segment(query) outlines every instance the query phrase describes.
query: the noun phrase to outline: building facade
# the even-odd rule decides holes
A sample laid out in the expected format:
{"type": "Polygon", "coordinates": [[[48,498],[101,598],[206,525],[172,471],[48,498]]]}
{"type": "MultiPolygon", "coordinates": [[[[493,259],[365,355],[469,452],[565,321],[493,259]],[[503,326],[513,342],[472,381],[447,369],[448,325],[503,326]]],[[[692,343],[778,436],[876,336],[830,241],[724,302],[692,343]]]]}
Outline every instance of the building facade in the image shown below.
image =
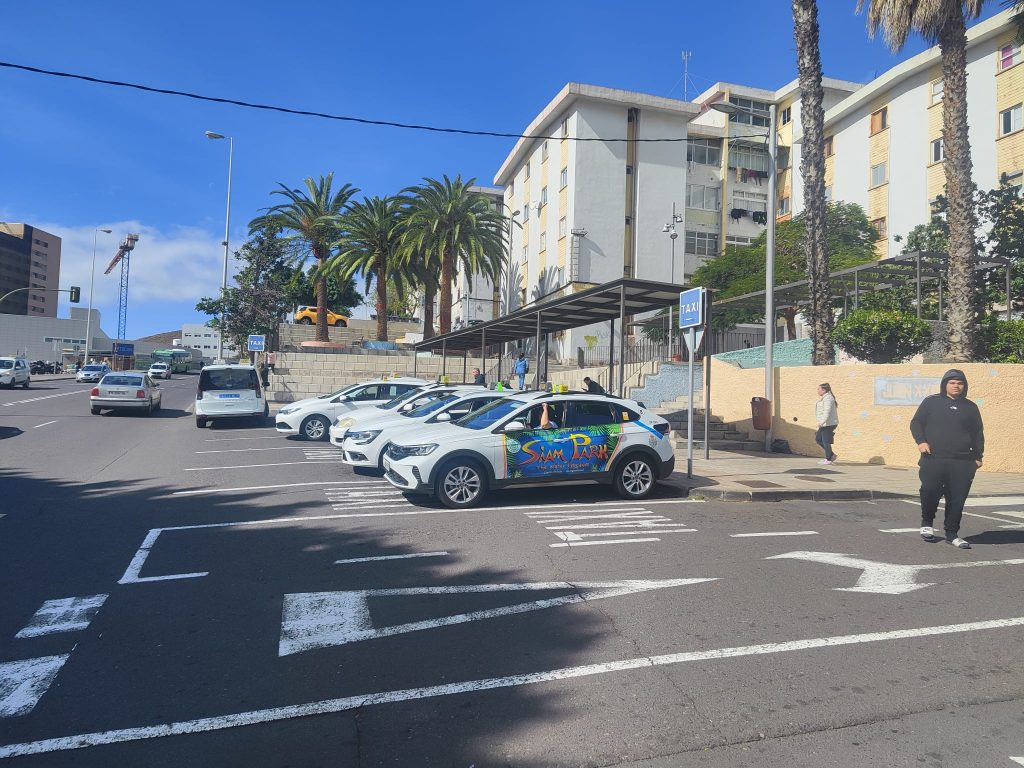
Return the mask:
{"type": "MultiPolygon", "coordinates": [[[[203,362],[207,364],[211,363],[219,356],[220,348],[220,331],[200,323],[192,323],[190,324],[183,324],[181,334],[181,346],[185,348],[198,349],[202,354],[203,362]]],[[[224,347],[224,359],[238,360],[238,350],[229,344],[224,347]]]]}
{"type": "MultiPolygon", "coordinates": [[[[495,282],[483,275],[473,275],[471,281],[463,268],[462,262],[456,261],[456,278],[452,296],[452,328],[459,328],[493,319],[501,313],[501,292],[495,282]]],[[[502,188],[476,186],[469,189],[489,198],[496,209],[501,210],[503,205],[503,192],[502,188]]]]}
{"type": "Polygon", "coordinates": [[[61,238],[39,229],[22,223],[0,223],[0,298],[14,290],[20,291],[0,303],[0,313],[56,318],[59,294],[53,291],[59,287],[61,249],[61,238]]]}

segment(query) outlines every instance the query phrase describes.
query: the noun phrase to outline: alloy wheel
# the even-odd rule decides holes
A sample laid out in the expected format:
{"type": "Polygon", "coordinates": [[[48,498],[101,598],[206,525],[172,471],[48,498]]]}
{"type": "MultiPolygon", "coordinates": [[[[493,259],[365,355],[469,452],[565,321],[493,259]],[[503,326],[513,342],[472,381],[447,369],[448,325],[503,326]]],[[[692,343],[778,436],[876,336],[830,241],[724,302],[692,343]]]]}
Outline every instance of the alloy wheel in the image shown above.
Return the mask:
{"type": "Polygon", "coordinates": [[[653,474],[650,466],[646,461],[640,460],[635,460],[630,462],[623,468],[622,475],[622,484],[625,489],[630,495],[639,496],[644,494],[649,490],[653,483],[653,474]]]}
{"type": "Polygon", "coordinates": [[[481,480],[479,474],[471,467],[463,465],[452,468],[445,477],[443,483],[443,489],[446,496],[453,502],[460,505],[464,505],[473,501],[481,491],[481,480]]]}

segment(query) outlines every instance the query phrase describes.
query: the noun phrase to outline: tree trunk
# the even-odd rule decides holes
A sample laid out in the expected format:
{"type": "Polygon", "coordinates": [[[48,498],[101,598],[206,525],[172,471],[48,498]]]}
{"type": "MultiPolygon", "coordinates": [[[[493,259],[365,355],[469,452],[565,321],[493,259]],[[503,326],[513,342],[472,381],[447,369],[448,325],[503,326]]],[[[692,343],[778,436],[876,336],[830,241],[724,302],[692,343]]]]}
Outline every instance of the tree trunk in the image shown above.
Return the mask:
{"type": "Polygon", "coordinates": [[[383,257],[378,257],[375,267],[376,289],[376,295],[377,329],[376,333],[378,341],[388,341],[388,315],[387,286],[385,265],[385,261],[383,257]]]}
{"type": "Polygon", "coordinates": [[[454,255],[447,243],[441,260],[439,316],[440,334],[450,333],[451,327],[452,293],[452,281],[454,269],[454,255]]]}
{"type": "Polygon", "coordinates": [[[826,241],[826,208],[824,176],[824,121],[822,77],[816,0],[792,0],[795,39],[797,52],[799,85],[801,92],[801,122],[803,130],[801,173],[803,182],[806,229],[804,245],[809,283],[809,313],[812,343],[812,364],[826,365],[834,363],[834,349],[830,338],[833,325],[831,294],[829,282],[829,258],[826,241]]]}
{"type": "Polygon", "coordinates": [[[967,117],[966,34],[963,16],[958,2],[952,9],[939,35],[944,86],[943,117],[944,168],[948,205],[947,218],[949,233],[946,318],[949,329],[949,360],[955,362],[973,361],[975,349],[974,275],[976,222],[973,203],[974,189],[967,117]]]}
{"type": "Polygon", "coordinates": [[[428,339],[434,336],[434,307],[436,292],[427,285],[424,285],[424,306],[423,329],[423,336],[424,340],[428,339]]]}
{"type": "MultiPolygon", "coordinates": [[[[316,281],[315,288],[317,303],[317,321],[316,340],[322,342],[329,341],[327,309],[327,280],[326,275],[321,274],[316,281]]],[[[315,244],[313,248],[313,254],[319,267],[323,266],[325,255],[322,250],[322,246],[315,244]]]]}
{"type": "Polygon", "coordinates": [[[795,320],[798,310],[794,308],[787,308],[779,313],[785,320],[787,332],[787,340],[793,340],[796,338],[796,327],[795,320]]]}

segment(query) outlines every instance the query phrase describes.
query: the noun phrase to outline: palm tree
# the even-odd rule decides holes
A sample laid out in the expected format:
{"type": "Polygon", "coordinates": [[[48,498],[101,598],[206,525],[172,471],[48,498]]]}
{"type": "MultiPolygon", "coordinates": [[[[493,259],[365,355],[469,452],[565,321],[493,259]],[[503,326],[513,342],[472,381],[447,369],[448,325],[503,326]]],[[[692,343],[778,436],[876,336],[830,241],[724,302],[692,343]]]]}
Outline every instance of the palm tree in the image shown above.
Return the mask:
{"type": "Polygon", "coordinates": [[[387,291],[389,284],[396,289],[400,297],[404,297],[407,280],[398,253],[404,225],[402,214],[403,200],[398,197],[372,197],[350,205],[344,215],[341,237],[337,244],[337,252],[318,269],[318,274],[334,274],[346,280],[358,273],[365,278],[365,292],[369,292],[371,282],[375,283],[377,324],[377,341],[388,341],[388,308],[387,291]]]}
{"type": "Polygon", "coordinates": [[[834,351],[830,339],[833,323],[833,312],[829,279],[830,272],[826,236],[827,202],[825,198],[824,169],[824,121],[822,75],[816,0],[792,0],[792,7],[801,99],[801,122],[803,133],[801,172],[804,187],[806,232],[804,247],[808,275],[813,365],[825,365],[834,363],[834,351]]]}
{"type": "Polygon", "coordinates": [[[339,238],[343,213],[350,199],[358,190],[347,183],[336,191],[332,190],[333,172],[314,181],[310,176],[304,180],[305,190],[289,188],[282,183],[271,193],[285,197],[287,202],[267,208],[264,215],[255,218],[249,223],[250,235],[269,226],[286,232],[285,238],[290,244],[298,261],[303,263],[311,254],[319,267],[316,272],[317,322],[316,341],[329,341],[327,319],[327,275],[319,269],[330,258],[333,245],[339,238]]]}
{"type": "Polygon", "coordinates": [[[966,43],[966,21],[980,16],[984,0],[857,0],[858,13],[867,5],[868,31],[873,36],[880,28],[891,49],[895,51],[902,47],[911,31],[916,31],[931,44],[938,43],[941,55],[943,82],[943,143],[945,156],[944,169],[948,207],[949,249],[947,266],[949,343],[948,358],[953,361],[971,361],[975,352],[974,274],[976,217],[973,204],[974,188],[967,116],[966,43]]]}
{"type": "MultiPolygon", "coordinates": [[[[424,298],[423,339],[430,339],[434,334],[434,307],[439,286],[440,276],[440,265],[432,252],[419,248],[411,248],[404,241],[400,252],[403,273],[411,284],[422,286],[424,298]]],[[[405,218],[409,216],[408,206],[404,212],[405,218]]]]}
{"type": "Polygon", "coordinates": [[[441,334],[451,330],[452,287],[456,277],[456,265],[461,264],[471,287],[473,276],[481,274],[495,282],[502,273],[505,256],[505,217],[495,209],[486,196],[471,189],[476,179],[464,181],[458,176],[451,180],[446,174],[441,181],[425,178],[423,184],[403,191],[413,195],[403,245],[405,252],[421,254],[426,264],[435,263],[439,268],[438,289],[440,293],[439,320],[441,334]]]}

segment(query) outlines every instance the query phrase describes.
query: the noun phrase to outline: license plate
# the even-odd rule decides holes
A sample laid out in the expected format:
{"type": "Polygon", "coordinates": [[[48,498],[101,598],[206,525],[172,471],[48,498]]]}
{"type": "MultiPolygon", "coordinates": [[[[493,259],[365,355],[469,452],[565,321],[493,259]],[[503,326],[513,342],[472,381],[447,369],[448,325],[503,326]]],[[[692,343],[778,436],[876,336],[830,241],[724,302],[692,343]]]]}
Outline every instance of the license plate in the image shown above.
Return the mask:
{"type": "Polygon", "coordinates": [[[240,394],[220,394],[219,397],[221,399],[240,399],[240,394]]]}
{"type": "Polygon", "coordinates": [[[391,460],[387,457],[385,456],[383,460],[383,466],[388,472],[391,468],[391,460]]]}
{"type": "Polygon", "coordinates": [[[127,394],[125,390],[108,390],[108,394],[111,395],[123,395],[127,394]]]}

